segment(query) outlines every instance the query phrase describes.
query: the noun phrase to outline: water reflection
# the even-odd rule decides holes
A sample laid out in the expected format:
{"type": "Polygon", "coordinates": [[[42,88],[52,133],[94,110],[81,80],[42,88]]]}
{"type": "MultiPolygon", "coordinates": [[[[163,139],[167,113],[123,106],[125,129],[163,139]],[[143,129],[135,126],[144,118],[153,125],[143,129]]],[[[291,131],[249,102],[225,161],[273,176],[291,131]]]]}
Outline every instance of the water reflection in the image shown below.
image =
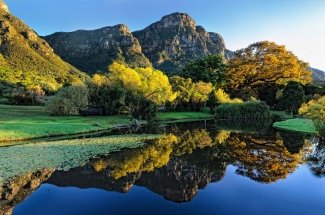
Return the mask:
{"type": "Polygon", "coordinates": [[[189,202],[195,197],[199,190],[205,188],[209,183],[221,181],[226,173],[227,165],[235,167],[235,173],[260,183],[270,183],[286,178],[289,174],[294,172],[301,163],[308,162],[312,171],[317,175],[321,176],[325,175],[324,153],[325,147],[321,145],[313,146],[308,138],[300,134],[265,130],[259,133],[234,132],[224,129],[211,129],[211,125],[205,125],[200,128],[182,129],[174,126],[171,132],[158,139],[152,140],[140,148],[127,149],[112,154],[89,160],[85,165],[64,171],[49,169],[18,177],[2,186],[0,190],[0,207],[4,214],[11,214],[13,208],[28,196],[43,183],[51,184],[61,187],[96,188],[104,190],[124,193],[129,191],[134,185],[144,187],[172,202],[189,202]]]}

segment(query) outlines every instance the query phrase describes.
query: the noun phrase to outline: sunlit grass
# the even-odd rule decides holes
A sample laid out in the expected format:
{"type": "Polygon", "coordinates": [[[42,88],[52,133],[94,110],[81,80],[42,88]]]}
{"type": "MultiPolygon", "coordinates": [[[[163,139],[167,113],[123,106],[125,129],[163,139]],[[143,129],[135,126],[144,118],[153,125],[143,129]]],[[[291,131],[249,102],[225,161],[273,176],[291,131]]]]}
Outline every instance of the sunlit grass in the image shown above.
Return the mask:
{"type": "Polygon", "coordinates": [[[0,105],[0,142],[3,141],[18,140],[42,137],[72,134],[103,130],[116,126],[121,125],[129,124],[130,120],[129,116],[111,116],[89,117],[72,116],[56,117],[50,116],[45,112],[43,107],[13,106],[0,105]]]}
{"type": "MultiPolygon", "coordinates": [[[[0,105],[0,142],[22,140],[45,137],[67,135],[106,130],[113,127],[121,125],[128,125],[130,122],[130,117],[125,115],[109,116],[84,117],[80,116],[51,116],[45,112],[44,107],[34,106],[14,106],[0,105]]],[[[159,119],[166,121],[185,121],[205,119],[211,118],[214,116],[205,112],[165,112],[163,113],[159,113],[159,119]]]]}
{"type": "Polygon", "coordinates": [[[308,133],[317,134],[317,131],[314,124],[312,120],[300,118],[294,118],[296,119],[291,119],[284,121],[277,122],[273,124],[273,127],[284,130],[308,133]]]}

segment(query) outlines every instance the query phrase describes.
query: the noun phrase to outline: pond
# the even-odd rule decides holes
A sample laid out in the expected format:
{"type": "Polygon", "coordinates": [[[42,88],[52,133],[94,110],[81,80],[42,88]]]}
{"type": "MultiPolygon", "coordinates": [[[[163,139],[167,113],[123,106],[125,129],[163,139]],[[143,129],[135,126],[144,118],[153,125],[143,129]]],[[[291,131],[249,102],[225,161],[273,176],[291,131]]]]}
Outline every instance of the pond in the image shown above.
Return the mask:
{"type": "Polygon", "coordinates": [[[28,215],[143,214],[325,214],[325,146],[319,144],[316,138],[302,134],[278,131],[259,125],[235,125],[215,121],[175,124],[156,128],[155,135],[133,134],[109,137],[101,137],[62,141],[55,141],[5,147],[0,148],[0,171],[2,178],[0,190],[0,214],[28,215]]]}

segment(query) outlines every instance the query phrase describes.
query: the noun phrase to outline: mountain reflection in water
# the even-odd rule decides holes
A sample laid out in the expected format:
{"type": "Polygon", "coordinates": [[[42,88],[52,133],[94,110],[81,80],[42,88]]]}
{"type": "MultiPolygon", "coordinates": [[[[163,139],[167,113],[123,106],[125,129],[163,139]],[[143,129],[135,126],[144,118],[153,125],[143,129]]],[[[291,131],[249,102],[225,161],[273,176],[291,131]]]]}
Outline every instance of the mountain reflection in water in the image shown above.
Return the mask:
{"type": "MultiPolygon", "coordinates": [[[[316,175],[321,176],[325,175],[324,158],[324,146],[312,144],[311,137],[307,138],[302,134],[283,132],[277,132],[270,130],[261,133],[249,132],[232,132],[228,130],[219,130],[204,126],[188,129],[174,128],[161,138],[149,141],[146,145],[140,148],[129,149],[92,159],[85,165],[65,171],[44,170],[27,177],[9,182],[2,189],[2,208],[6,208],[4,214],[10,214],[13,208],[33,192],[40,184],[66,188],[75,187],[85,189],[91,188],[122,193],[128,193],[133,186],[143,187],[163,197],[168,201],[180,203],[192,201],[200,189],[206,188],[210,183],[222,181],[229,166],[233,167],[236,174],[252,180],[262,184],[271,184],[286,178],[297,169],[299,165],[307,163],[310,168],[316,175]]],[[[22,214],[18,210],[14,210],[14,214],[22,214]]]]}

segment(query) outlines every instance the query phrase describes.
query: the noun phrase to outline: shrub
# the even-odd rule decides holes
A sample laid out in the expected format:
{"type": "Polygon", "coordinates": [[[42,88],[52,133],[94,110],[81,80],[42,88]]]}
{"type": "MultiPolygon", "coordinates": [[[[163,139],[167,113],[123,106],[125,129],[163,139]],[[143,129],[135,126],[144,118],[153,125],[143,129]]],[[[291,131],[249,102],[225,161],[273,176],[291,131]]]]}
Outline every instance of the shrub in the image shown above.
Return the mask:
{"type": "Polygon", "coordinates": [[[10,104],[19,105],[40,105],[42,100],[42,98],[45,94],[45,93],[39,85],[34,85],[36,86],[30,86],[26,88],[24,87],[20,87],[14,88],[10,94],[9,95],[9,102],[10,104]]]}
{"type": "Polygon", "coordinates": [[[227,119],[232,120],[236,119],[241,120],[254,120],[267,119],[271,118],[270,108],[266,104],[261,102],[249,101],[250,102],[240,103],[225,103],[218,106],[215,111],[217,120],[218,119],[227,119]]]}
{"type": "Polygon", "coordinates": [[[311,119],[315,122],[316,129],[318,130],[319,134],[322,138],[324,141],[325,137],[325,96],[310,101],[309,102],[302,105],[299,110],[299,114],[311,119]]]}
{"type": "Polygon", "coordinates": [[[64,115],[80,115],[80,113],[86,110],[88,106],[88,88],[83,85],[79,85],[77,86],[71,86],[63,88],[51,99],[48,102],[46,106],[46,110],[52,115],[57,115],[55,116],[64,115]]]}

